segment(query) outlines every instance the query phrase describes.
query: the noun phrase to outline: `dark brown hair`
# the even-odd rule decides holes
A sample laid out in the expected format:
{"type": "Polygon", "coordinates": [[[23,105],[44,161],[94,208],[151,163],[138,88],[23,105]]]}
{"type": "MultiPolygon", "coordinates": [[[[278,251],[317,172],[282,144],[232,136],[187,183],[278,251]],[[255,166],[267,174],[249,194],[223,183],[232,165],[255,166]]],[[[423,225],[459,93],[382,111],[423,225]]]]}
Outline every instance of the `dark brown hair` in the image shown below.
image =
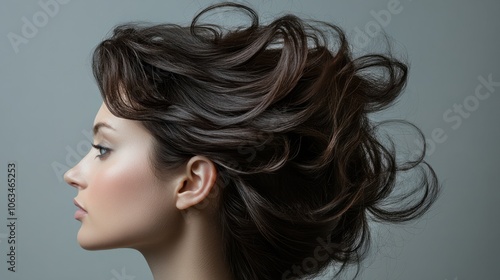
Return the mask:
{"type": "MultiPolygon", "coordinates": [[[[165,169],[179,165],[195,155],[207,156],[217,165],[220,190],[218,204],[218,224],[224,244],[225,258],[235,279],[294,279],[316,274],[331,264],[341,264],[339,273],[350,263],[358,264],[366,254],[370,239],[369,221],[392,222],[405,222],[419,217],[426,212],[437,197],[440,189],[434,171],[423,159],[425,148],[416,158],[402,162],[396,161],[396,150],[393,142],[384,143],[376,134],[381,123],[369,119],[369,114],[389,107],[405,88],[409,65],[388,54],[367,54],[353,59],[345,33],[336,25],[299,18],[293,15],[284,15],[267,24],[261,24],[255,11],[245,6],[233,3],[223,3],[206,8],[195,17],[189,27],[167,24],[128,23],[117,26],[112,35],[97,46],[93,58],[93,70],[104,101],[112,113],[119,117],[141,121],[155,139],[152,163],[159,177],[165,169]],[[252,22],[247,26],[228,28],[218,25],[200,23],[200,17],[223,7],[234,9],[246,14],[252,22]],[[412,171],[419,177],[412,190],[406,191],[396,180],[398,173],[412,171]]],[[[417,128],[418,137],[424,137],[417,128]]]]}

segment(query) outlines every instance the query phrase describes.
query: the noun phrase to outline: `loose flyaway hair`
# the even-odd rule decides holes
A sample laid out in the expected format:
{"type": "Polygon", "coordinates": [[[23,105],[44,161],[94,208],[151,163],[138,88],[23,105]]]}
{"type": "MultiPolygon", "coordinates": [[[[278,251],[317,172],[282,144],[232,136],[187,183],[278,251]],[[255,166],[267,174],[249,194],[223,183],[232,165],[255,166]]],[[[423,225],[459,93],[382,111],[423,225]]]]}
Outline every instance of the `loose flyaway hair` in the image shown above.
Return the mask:
{"type": "MultiPolygon", "coordinates": [[[[369,118],[371,114],[391,106],[406,87],[409,65],[389,54],[367,54],[354,58],[346,36],[340,27],[328,23],[302,19],[289,13],[265,24],[261,23],[255,11],[246,6],[234,3],[221,3],[206,8],[195,16],[190,26],[167,24],[128,23],[117,26],[110,37],[99,43],[93,55],[93,72],[105,103],[113,114],[119,117],[140,121],[155,138],[151,161],[157,176],[197,155],[207,156],[217,167],[217,226],[224,244],[225,259],[235,279],[299,279],[322,272],[329,264],[341,265],[337,275],[350,264],[359,264],[366,255],[370,242],[369,221],[400,223],[418,218],[424,214],[437,198],[440,190],[435,172],[424,160],[425,150],[412,153],[418,155],[401,162],[394,140],[380,137],[379,127],[393,121],[377,122],[369,118]],[[249,25],[230,27],[200,22],[202,17],[225,9],[243,13],[249,18],[249,25]],[[405,184],[398,180],[398,174],[414,174],[405,184]]],[[[421,131],[410,123],[401,120],[396,122],[413,128],[416,137],[424,138],[421,131]]]]}

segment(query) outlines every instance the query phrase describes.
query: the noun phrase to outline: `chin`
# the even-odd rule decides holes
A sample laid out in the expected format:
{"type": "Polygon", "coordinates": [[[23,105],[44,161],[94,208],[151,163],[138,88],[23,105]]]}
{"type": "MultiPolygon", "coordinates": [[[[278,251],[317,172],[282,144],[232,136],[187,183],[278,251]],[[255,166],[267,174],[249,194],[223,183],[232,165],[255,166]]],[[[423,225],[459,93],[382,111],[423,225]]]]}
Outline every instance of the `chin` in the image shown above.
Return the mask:
{"type": "Polygon", "coordinates": [[[94,233],[86,232],[81,229],[78,233],[77,240],[81,248],[91,251],[102,250],[116,249],[123,248],[129,248],[134,249],[137,242],[135,242],[130,238],[126,238],[126,236],[117,236],[114,238],[111,237],[107,238],[102,234],[98,234],[94,233]]]}
{"type": "Polygon", "coordinates": [[[99,242],[94,241],[96,240],[90,240],[82,238],[79,235],[77,239],[81,248],[91,251],[100,250],[112,249],[112,247],[105,243],[99,242]]]}
{"type": "Polygon", "coordinates": [[[120,248],[119,243],[118,245],[116,241],[104,239],[102,235],[101,236],[84,232],[83,233],[81,229],[78,233],[77,240],[81,248],[91,251],[100,250],[104,250],[111,249],[120,248]]]}

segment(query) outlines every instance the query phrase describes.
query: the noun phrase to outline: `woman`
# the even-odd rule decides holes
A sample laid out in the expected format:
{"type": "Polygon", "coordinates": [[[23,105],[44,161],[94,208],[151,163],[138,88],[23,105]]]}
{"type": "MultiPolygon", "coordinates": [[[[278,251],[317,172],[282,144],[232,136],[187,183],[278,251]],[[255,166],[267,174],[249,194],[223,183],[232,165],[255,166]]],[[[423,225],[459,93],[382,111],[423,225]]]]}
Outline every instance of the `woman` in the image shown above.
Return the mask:
{"type": "Polygon", "coordinates": [[[434,171],[423,160],[424,151],[415,159],[400,162],[393,145],[384,145],[377,135],[379,124],[369,120],[369,114],[390,106],[403,90],[407,80],[407,65],[389,55],[373,54],[353,59],[345,35],[339,27],[325,23],[306,21],[291,15],[282,16],[263,26],[252,9],[238,4],[224,3],[209,7],[197,14],[188,28],[171,24],[152,25],[131,23],[116,27],[112,36],[98,45],[93,55],[93,70],[103,98],[103,103],[94,120],[94,148],[74,167],[65,174],[65,181],[79,190],[74,202],[79,209],[74,217],[82,222],[77,241],[84,249],[134,248],[144,255],[156,279],[298,279],[319,273],[330,264],[340,264],[339,274],[348,264],[361,262],[369,245],[369,221],[403,222],[417,218],[426,212],[437,197],[439,189],[434,171]],[[199,23],[200,17],[224,7],[244,12],[251,20],[250,26],[230,29],[215,25],[199,23]],[[421,179],[413,190],[405,192],[396,181],[398,173],[414,171],[421,179]],[[331,34],[335,34],[335,50],[328,44],[331,34]]]}

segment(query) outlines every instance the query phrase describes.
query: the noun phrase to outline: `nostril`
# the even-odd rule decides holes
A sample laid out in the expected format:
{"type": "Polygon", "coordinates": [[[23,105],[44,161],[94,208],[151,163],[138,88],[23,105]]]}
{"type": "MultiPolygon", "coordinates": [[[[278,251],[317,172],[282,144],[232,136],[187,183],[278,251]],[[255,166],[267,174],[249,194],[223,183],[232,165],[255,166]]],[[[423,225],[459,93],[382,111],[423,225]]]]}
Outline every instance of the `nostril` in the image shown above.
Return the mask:
{"type": "Polygon", "coordinates": [[[81,184],[80,184],[73,180],[69,180],[71,181],[67,181],[68,184],[73,187],[78,189],[82,187],[81,184]]]}
{"type": "Polygon", "coordinates": [[[64,177],[65,182],[69,185],[73,187],[78,188],[79,186],[79,185],[74,179],[69,176],[67,175],[69,174],[65,174],[64,177]]]}

